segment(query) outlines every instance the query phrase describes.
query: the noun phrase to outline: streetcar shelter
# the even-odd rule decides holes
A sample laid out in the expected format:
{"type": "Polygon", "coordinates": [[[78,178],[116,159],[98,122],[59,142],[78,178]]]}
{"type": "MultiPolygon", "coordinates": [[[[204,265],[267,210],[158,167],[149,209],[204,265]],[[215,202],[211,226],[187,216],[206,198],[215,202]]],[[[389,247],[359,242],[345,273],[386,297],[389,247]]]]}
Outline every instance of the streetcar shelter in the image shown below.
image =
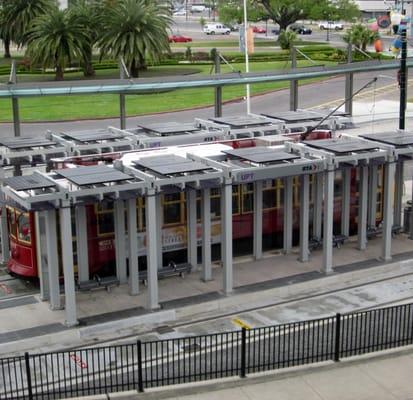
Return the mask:
{"type": "Polygon", "coordinates": [[[343,240],[350,235],[350,218],[355,209],[357,213],[352,219],[357,222],[357,246],[360,251],[366,249],[369,235],[371,228],[377,229],[376,223],[377,193],[379,185],[378,178],[378,169],[380,168],[383,174],[381,193],[383,197],[383,208],[381,225],[382,243],[380,258],[388,262],[391,258],[391,243],[393,227],[393,218],[394,196],[393,190],[395,165],[394,156],[389,147],[379,142],[342,134],[341,137],[321,140],[305,141],[301,143],[293,143],[289,145],[302,155],[321,156],[326,162],[326,170],[324,176],[324,195],[321,182],[315,182],[315,213],[323,211],[323,225],[319,214],[315,218],[315,236],[323,237],[323,265],[326,273],[331,272],[333,267],[333,256],[334,232],[333,227],[334,213],[341,213],[340,235],[343,240]],[[341,191],[341,200],[339,204],[335,199],[335,191],[341,191]],[[341,179],[335,181],[336,174],[340,175],[341,179]],[[358,197],[357,202],[353,202],[358,197]]]}

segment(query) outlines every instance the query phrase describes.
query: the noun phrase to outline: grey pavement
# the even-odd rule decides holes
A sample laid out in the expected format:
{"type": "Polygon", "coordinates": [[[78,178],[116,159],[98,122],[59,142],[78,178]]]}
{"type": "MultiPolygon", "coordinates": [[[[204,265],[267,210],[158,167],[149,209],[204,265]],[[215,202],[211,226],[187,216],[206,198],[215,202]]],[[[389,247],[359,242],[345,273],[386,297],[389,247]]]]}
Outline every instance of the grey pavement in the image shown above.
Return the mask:
{"type": "Polygon", "coordinates": [[[144,394],[133,391],[81,398],[98,400],[111,399],[133,400],[137,399],[202,400],[303,400],[408,400],[413,398],[413,386],[411,382],[413,367],[413,346],[401,349],[381,352],[343,360],[337,363],[329,362],[259,374],[251,375],[244,379],[237,378],[231,378],[209,381],[197,384],[186,384],[147,390],[144,394]]]}

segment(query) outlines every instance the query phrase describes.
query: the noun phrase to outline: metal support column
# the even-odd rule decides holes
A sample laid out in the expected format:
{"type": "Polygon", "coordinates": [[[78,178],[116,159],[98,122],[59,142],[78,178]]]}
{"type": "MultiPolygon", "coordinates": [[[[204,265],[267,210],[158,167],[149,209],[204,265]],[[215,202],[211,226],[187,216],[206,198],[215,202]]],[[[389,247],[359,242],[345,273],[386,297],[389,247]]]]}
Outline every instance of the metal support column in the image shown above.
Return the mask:
{"type": "Polygon", "coordinates": [[[70,207],[64,207],[59,209],[60,225],[61,252],[62,258],[64,280],[65,310],[66,319],[65,324],[70,327],[78,324],[77,315],[75,291],[75,281],[74,272],[73,253],[72,234],[71,215],[71,211],[70,207]]]}
{"type": "Polygon", "coordinates": [[[156,205],[156,213],[158,217],[156,225],[157,247],[157,257],[158,269],[162,269],[163,267],[163,237],[162,233],[163,219],[163,211],[162,207],[161,194],[158,194],[155,199],[156,205]]]}
{"type": "MultiPolygon", "coordinates": [[[[14,136],[17,137],[21,136],[20,118],[19,107],[19,101],[17,97],[12,97],[12,106],[13,120],[14,136]]],[[[9,84],[16,84],[17,82],[17,77],[16,62],[15,59],[12,63],[11,68],[9,80],[9,84]]]]}
{"type": "Polygon", "coordinates": [[[59,267],[57,234],[56,213],[55,209],[46,211],[46,232],[47,254],[47,265],[49,281],[50,301],[50,308],[53,310],[57,310],[62,308],[60,296],[59,267]]]}
{"type": "MultiPolygon", "coordinates": [[[[298,107],[298,80],[291,80],[290,83],[290,110],[292,111],[296,111],[298,107]]],[[[294,46],[290,49],[291,61],[291,67],[292,69],[297,68],[297,52],[294,46]]]]}
{"type": "MultiPolygon", "coordinates": [[[[120,129],[126,129],[126,98],[125,94],[119,94],[119,99],[120,119],[120,129]]],[[[125,75],[127,74],[127,70],[125,71],[126,67],[122,59],[119,62],[120,79],[125,79],[125,75]]]]}
{"type": "Polygon", "coordinates": [[[301,262],[307,262],[309,259],[309,175],[302,175],[300,185],[300,249],[300,258],[299,258],[301,262]]]}
{"type": "Polygon", "coordinates": [[[351,180],[351,168],[344,168],[342,171],[342,203],[341,208],[342,206],[341,223],[341,234],[345,236],[349,236],[350,212],[350,208],[351,204],[350,202],[351,180]]]}
{"type": "Polygon", "coordinates": [[[187,196],[187,242],[188,262],[193,268],[197,268],[197,213],[196,194],[196,190],[192,189],[189,189],[186,194],[187,196]]]}
{"type": "Polygon", "coordinates": [[[394,207],[394,192],[395,164],[393,160],[388,160],[390,161],[383,166],[384,179],[383,196],[384,194],[383,203],[383,234],[382,241],[383,239],[382,250],[382,258],[384,261],[388,261],[392,258],[391,254],[392,236],[393,217],[394,207]]]}
{"type": "Polygon", "coordinates": [[[39,280],[40,292],[39,296],[40,296],[41,301],[47,301],[50,299],[49,278],[49,274],[47,264],[47,249],[46,226],[46,212],[36,212],[35,215],[36,244],[36,259],[37,263],[39,280]]]}
{"type": "Polygon", "coordinates": [[[77,255],[78,272],[78,276],[79,282],[85,282],[90,279],[89,274],[88,240],[86,207],[83,204],[75,208],[76,235],[77,255]]]}
{"type": "Polygon", "coordinates": [[[287,254],[291,251],[292,247],[293,218],[293,177],[286,177],[284,180],[284,225],[283,232],[284,236],[283,243],[283,251],[287,254]]]}
{"type": "MultiPolygon", "coordinates": [[[[214,116],[217,117],[222,117],[222,86],[217,86],[215,89],[215,99],[214,116]]],[[[214,61],[215,65],[215,74],[220,74],[221,72],[221,61],[219,52],[216,48],[215,51],[215,57],[214,61]]]]}
{"type": "MultiPolygon", "coordinates": [[[[347,73],[345,79],[345,111],[347,114],[352,115],[353,113],[353,90],[354,82],[353,73],[347,73]]],[[[352,63],[352,44],[348,44],[347,51],[347,61],[349,64],[352,63]]]]}
{"type": "Polygon", "coordinates": [[[394,216],[394,225],[398,227],[402,227],[402,207],[403,209],[402,203],[404,184],[404,161],[398,161],[396,165],[395,188],[395,193],[394,216]]]}
{"type": "Polygon", "coordinates": [[[332,261],[333,243],[333,222],[334,200],[334,179],[335,175],[334,170],[334,166],[328,165],[329,170],[325,173],[324,196],[324,205],[323,238],[323,272],[327,274],[331,273],[333,265],[332,261]]]}
{"type": "Polygon", "coordinates": [[[132,198],[132,199],[127,200],[128,229],[128,239],[129,281],[129,289],[130,295],[135,295],[139,294],[139,278],[138,255],[137,223],[136,199],[132,198]]]}
{"type": "Polygon", "coordinates": [[[359,193],[358,216],[358,249],[362,250],[366,249],[367,243],[367,219],[368,197],[368,166],[361,166],[359,169],[359,193]]]}
{"type": "Polygon", "coordinates": [[[146,197],[146,230],[147,262],[148,292],[147,305],[148,309],[155,309],[159,308],[158,281],[158,248],[160,244],[158,243],[157,226],[159,223],[157,220],[157,197],[153,191],[149,191],[146,197]]]}
{"type": "Polygon", "coordinates": [[[314,187],[315,191],[314,196],[314,206],[313,210],[314,214],[313,219],[313,237],[316,239],[321,240],[322,236],[322,225],[323,203],[323,173],[319,173],[314,175],[314,187]]]}
{"type": "Polygon", "coordinates": [[[201,208],[202,230],[202,280],[207,281],[212,280],[211,250],[211,220],[210,207],[211,203],[210,198],[210,188],[206,188],[202,190],[201,201],[201,208]]]}
{"type": "Polygon", "coordinates": [[[7,219],[7,209],[4,205],[1,208],[1,222],[0,226],[1,242],[2,259],[2,263],[7,263],[10,257],[9,235],[7,219]]]}
{"type": "Polygon", "coordinates": [[[254,256],[256,260],[262,259],[262,246],[263,224],[263,181],[256,181],[254,185],[254,225],[253,248],[254,256]]]}
{"type": "Polygon", "coordinates": [[[114,215],[115,237],[115,243],[116,265],[116,275],[118,279],[121,284],[127,283],[126,253],[125,216],[125,208],[123,200],[116,200],[114,203],[114,215]]]}
{"type": "Polygon", "coordinates": [[[378,172],[378,166],[374,164],[370,166],[369,180],[368,213],[368,227],[376,227],[376,220],[377,198],[378,172]]]}
{"type": "Polygon", "coordinates": [[[223,290],[225,294],[231,293],[233,289],[233,271],[232,256],[233,258],[232,243],[233,238],[232,235],[232,184],[227,182],[222,189],[221,200],[221,252],[223,267],[223,290]]]}

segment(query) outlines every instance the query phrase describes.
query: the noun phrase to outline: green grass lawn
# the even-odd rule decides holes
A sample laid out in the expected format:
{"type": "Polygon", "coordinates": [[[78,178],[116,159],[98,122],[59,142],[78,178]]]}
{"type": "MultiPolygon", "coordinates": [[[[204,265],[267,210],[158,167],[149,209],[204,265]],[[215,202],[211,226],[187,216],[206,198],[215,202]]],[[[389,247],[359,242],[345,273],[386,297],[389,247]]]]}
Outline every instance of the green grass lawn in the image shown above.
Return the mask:
{"type": "MultiPolygon", "coordinates": [[[[26,122],[45,121],[68,120],[115,117],[119,116],[119,95],[104,94],[102,95],[83,95],[53,96],[29,98],[23,98],[19,99],[21,120],[26,122]]],[[[214,101],[214,88],[197,88],[170,91],[157,94],[131,95],[126,96],[127,115],[129,116],[168,111],[174,111],[188,108],[212,105],[214,101]]],[[[206,75],[210,73],[211,66],[207,65],[194,66],[189,64],[187,69],[183,66],[171,67],[157,67],[149,68],[145,76],[162,76],[188,72],[206,75]]],[[[261,62],[257,63],[251,63],[250,70],[255,72],[275,70],[288,67],[290,63],[282,62],[261,62]]],[[[251,85],[251,93],[255,94],[268,92],[274,90],[288,87],[289,82],[276,82],[251,85]]],[[[223,100],[227,101],[239,98],[245,95],[245,85],[229,86],[223,88],[223,100]]],[[[11,99],[0,99],[0,122],[8,122],[12,120],[11,99]]],[[[244,64],[232,64],[232,69],[244,71],[244,64]]],[[[231,69],[226,65],[222,65],[222,73],[231,72],[231,69]]],[[[304,66],[310,65],[305,60],[298,64],[304,66]]],[[[118,71],[105,70],[105,74],[114,73],[118,71]]]]}

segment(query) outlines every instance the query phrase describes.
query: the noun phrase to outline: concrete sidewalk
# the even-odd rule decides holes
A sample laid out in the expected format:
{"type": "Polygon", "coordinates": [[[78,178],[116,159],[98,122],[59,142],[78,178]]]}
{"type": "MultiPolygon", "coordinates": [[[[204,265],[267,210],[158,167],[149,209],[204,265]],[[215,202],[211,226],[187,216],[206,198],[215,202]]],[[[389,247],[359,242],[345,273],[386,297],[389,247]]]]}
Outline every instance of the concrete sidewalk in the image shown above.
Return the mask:
{"type": "Polygon", "coordinates": [[[236,377],[209,381],[196,384],[185,384],[153,389],[148,389],[143,393],[138,394],[134,391],[89,397],[82,397],[83,400],[92,399],[96,400],[111,399],[133,400],[137,399],[204,400],[318,400],[400,400],[413,399],[413,386],[412,382],[413,362],[413,345],[404,348],[375,353],[343,360],[339,363],[329,362],[251,375],[244,379],[236,377]]]}

